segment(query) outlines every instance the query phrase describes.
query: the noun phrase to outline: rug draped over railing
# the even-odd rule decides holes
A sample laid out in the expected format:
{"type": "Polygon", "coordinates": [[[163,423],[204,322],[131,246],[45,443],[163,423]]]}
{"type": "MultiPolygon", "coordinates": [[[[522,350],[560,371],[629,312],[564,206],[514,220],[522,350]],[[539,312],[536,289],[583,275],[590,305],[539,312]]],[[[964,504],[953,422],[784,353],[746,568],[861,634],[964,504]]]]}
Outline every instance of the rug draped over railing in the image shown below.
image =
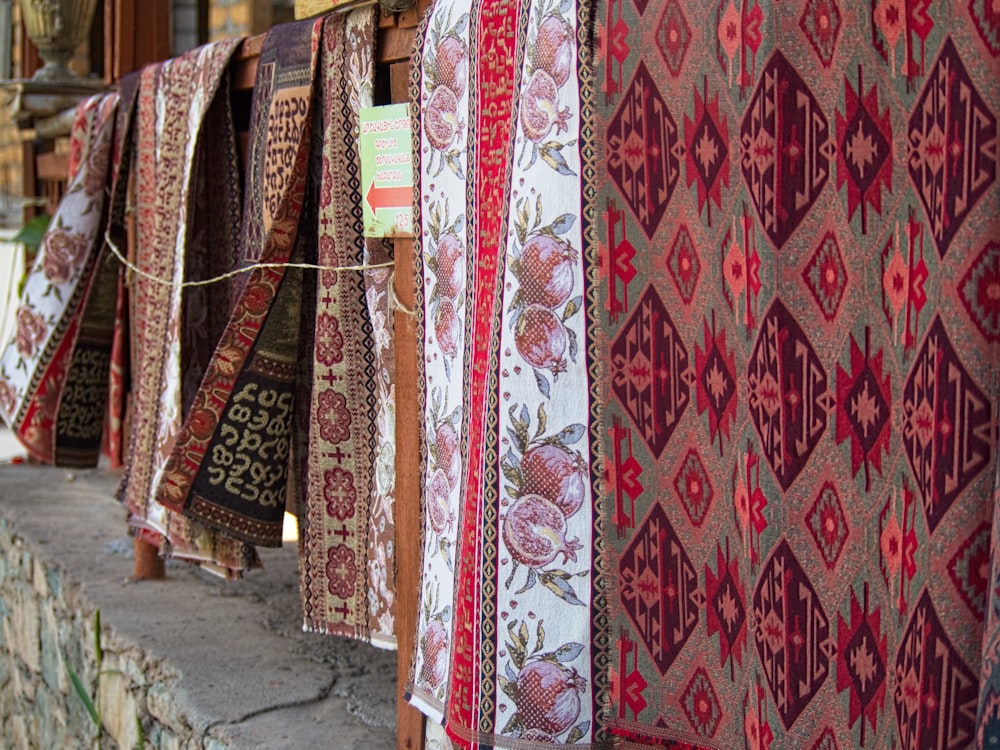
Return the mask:
{"type": "Polygon", "coordinates": [[[202,377],[166,467],[158,498],[166,507],[237,539],[268,546],[280,546],[292,431],[302,291],[302,269],[282,264],[302,260],[304,249],[296,240],[306,186],[312,126],[313,92],[323,21],[319,19],[274,27],[266,37],[258,65],[251,109],[246,202],[239,244],[239,264],[253,269],[237,278],[237,290],[233,311],[202,377]]]}
{"type": "Polygon", "coordinates": [[[999,18],[981,3],[751,2],[737,3],[610,0],[597,13],[593,170],[585,195],[596,227],[588,247],[590,351],[596,404],[595,478],[603,506],[609,618],[598,637],[609,646],[609,725],[613,733],[649,745],[678,739],[705,748],[964,748],[988,745],[999,727],[994,592],[999,581],[992,489],[995,482],[1000,325],[1000,194],[997,183],[997,116],[1000,99],[999,18]]]}
{"type": "Polygon", "coordinates": [[[69,158],[70,173],[66,194],[45,233],[33,267],[27,277],[16,314],[16,333],[0,357],[0,414],[35,460],[80,468],[97,464],[107,394],[117,266],[105,251],[103,237],[118,94],[92,96],[78,106],[71,134],[69,158]]]}
{"type": "Polygon", "coordinates": [[[225,285],[215,285],[210,296],[201,287],[183,288],[181,284],[233,268],[240,227],[240,176],[226,70],[238,39],[205,46],[172,60],[146,67],[141,74],[137,104],[133,185],[137,227],[131,301],[131,407],[129,444],[119,496],[130,512],[130,525],[169,555],[197,562],[231,577],[255,563],[254,550],[241,542],[222,535],[171,510],[158,501],[166,463],[192,399],[192,391],[220,332],[219,319],[228,316],[230,294],[225,285]]]}
{"type": "Polygon", "coordinates": [[[585,36],[588,3],[507,0],[450,0],[434,5],[419,34],[413,93],[419,119],[419,236],[422,271],[424,439],[425,557],[412,702],[434,719],[441,720],[456,747],[515,747],[567,743],[590,747],[595,727],[595,665],[592,659],[592,590],[596,512],[590,490],[587,441],[590,414],[584,304],[581,131],[581,90],[587,86],[585,36]]]}
{"type": "Polygon", "coordinates": [[[317,202],[310,226],[301,228],[317,238],[311,259],[324,269],[309,275],[303,308],[304,349],[308,369],[301,374],[298,438],[303,506],[300,517],[300,578],[306,630],[358,637],[384,647],[394,647],[395,569],[393,553],[394,421],[391,318],[388,287],[392,272],[388,266],[362,270],[358,267],[384,264],[392,259],[377,242],[368,247],[363,237],[360,184],[359,108],[371,105],[374,68],[375,14],[372,7],[329,17],[325,23],[318,84],[319,120],[314,135],[312,166],[317,189],[309,199],[317,202]]]}

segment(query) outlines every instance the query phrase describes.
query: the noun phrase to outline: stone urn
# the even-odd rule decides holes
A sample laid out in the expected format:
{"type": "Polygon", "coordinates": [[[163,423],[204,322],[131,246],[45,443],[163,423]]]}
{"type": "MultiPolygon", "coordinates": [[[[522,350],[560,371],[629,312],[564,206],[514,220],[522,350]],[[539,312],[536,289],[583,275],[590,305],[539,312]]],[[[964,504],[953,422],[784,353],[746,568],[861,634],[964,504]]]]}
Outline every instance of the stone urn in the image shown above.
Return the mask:
{"type": "Polygon", "coordinates": [[[81,78],[67,66],[77,48],[88,38],[96,6],[96,0],[19,0],[26,32],[38,49],[40,57],[46,62],[33,76],[34,81],[58,83],[76,83],[81,78]]]}

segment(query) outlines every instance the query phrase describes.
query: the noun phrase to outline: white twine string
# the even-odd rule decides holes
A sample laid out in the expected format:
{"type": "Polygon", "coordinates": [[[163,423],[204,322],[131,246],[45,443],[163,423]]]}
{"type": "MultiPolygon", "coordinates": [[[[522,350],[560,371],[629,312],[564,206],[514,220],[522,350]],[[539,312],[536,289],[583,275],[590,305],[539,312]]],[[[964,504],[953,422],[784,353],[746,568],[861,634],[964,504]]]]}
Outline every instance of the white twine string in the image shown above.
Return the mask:
{"type": "MultiPolygon", "coordinates": [[[[258,263],[206,279],[177,282],[172,279],[167,279],[150,273],[140,268],[125,257],[110,236],[110,231],[106,231],[103,237],[115,258],[131,272],[152,282],[176,288],[186,288],[211,285],[258,269],[283,268],[296,268],[323,271],[363,271],[394,267],[394,261],[388,261],[383,263],[334,266],[305,263],[258,263]]],[[[393,272],[389,281],[389,293],[390,307],[398,309],[408,315],[415,316],[417,312],[405,306],[399,299],[395,291],[393,272]]]]}

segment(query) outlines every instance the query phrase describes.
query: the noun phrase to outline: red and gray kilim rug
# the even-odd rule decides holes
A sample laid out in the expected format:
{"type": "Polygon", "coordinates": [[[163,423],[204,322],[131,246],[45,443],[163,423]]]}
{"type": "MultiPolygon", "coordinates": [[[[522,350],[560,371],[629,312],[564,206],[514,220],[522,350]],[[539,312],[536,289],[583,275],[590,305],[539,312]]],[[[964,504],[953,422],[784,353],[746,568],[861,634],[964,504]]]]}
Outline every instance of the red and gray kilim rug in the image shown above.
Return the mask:
{"type": "Polygon", "coordinates": [[[1000,17],[984,3],[896,4],[818,0],[789,3],[610,0],[597,13],[593,179],[588,188],[590,292],[588,349],[600,418],[595,426],[595,480],[606,507],[603,529],[608,617],[596,642],[606,646],[610,731],[643,744],[680,740],[708,748],[966,748],[997,737],[1000,677],[985,686],[977,727],[980,679],[994,670],[996,645],[983,657],[984,617],[996,644],[992,593],[997,587],[994,510],[1000,323],[1000,188],[997,183],[997,119],[1000,106],[1000,17]]]}

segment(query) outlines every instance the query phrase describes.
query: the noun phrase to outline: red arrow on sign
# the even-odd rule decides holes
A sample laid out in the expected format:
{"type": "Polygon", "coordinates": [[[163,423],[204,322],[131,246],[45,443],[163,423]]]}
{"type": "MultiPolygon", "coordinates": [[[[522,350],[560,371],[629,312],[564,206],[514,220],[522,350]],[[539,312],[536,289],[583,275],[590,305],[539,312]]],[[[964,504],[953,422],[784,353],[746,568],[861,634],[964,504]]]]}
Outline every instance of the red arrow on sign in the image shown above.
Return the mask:
{"type": "Polygon", "coordinates": [[[380,208],[396,207],[403,208],[412,206],[413,190],[412,186],[394,187],[376,187],[373,181],[367,194],[366,199],[373,213],[380,208]]]}

